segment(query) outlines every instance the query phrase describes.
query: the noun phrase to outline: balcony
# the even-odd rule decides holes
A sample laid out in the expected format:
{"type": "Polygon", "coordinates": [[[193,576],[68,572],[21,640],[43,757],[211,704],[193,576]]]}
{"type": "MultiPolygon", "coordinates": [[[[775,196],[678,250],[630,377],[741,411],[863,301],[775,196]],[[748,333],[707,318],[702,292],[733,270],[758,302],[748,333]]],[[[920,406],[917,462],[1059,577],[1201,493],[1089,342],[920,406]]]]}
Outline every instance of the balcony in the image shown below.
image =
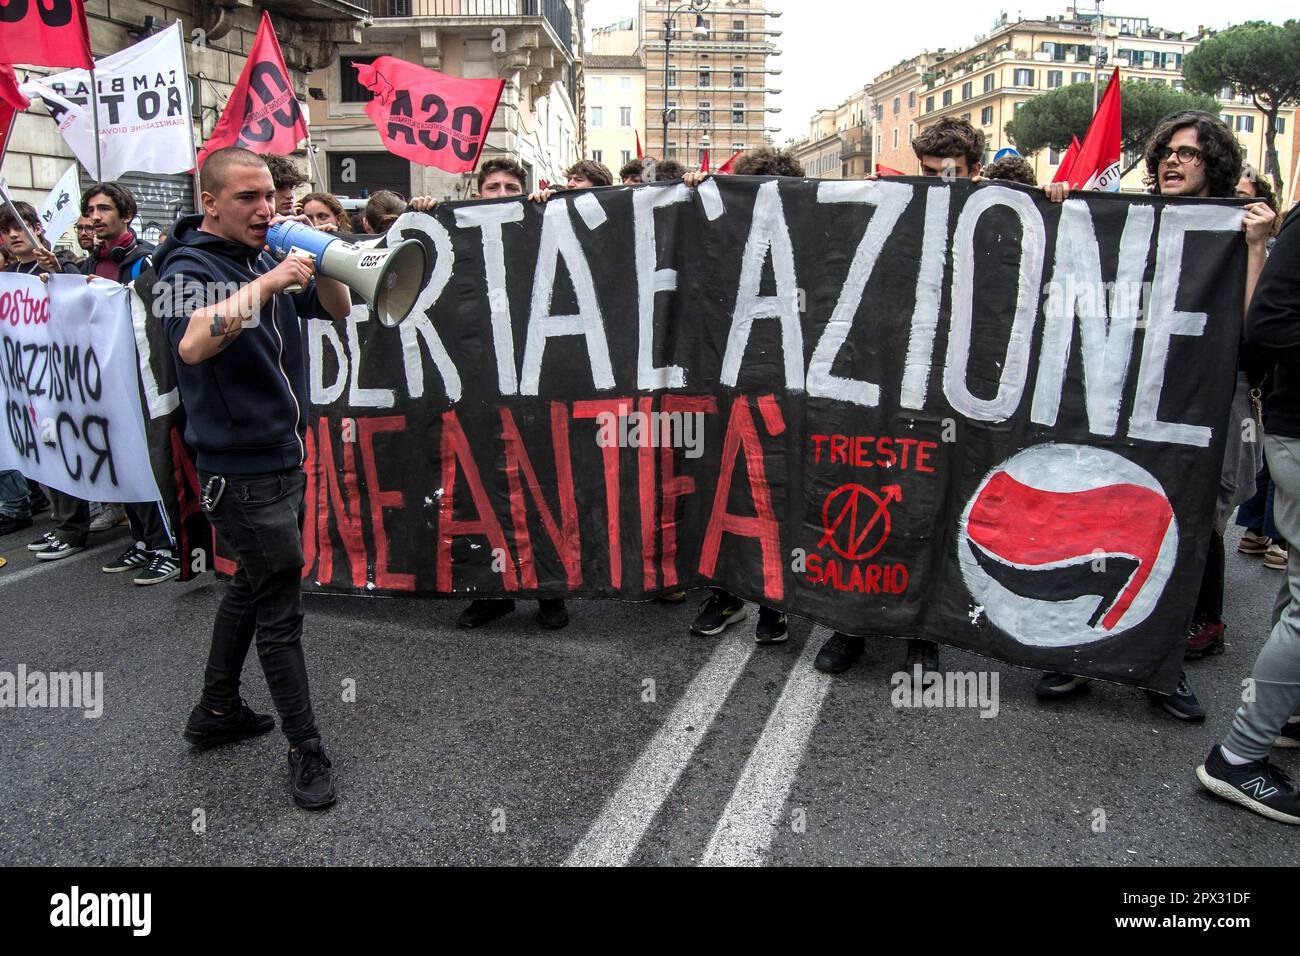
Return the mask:
{"type": "MultiPolygon", "coordinates": [[[[396,19],[404,20],[437,19],[438,23],[430,25],[446,29],[520,26],[527,21],[545,22],[568,56],[572,57],[573,16],[564,0],[356,0],[368,8],[376,29],[394,24],[384,22],[396,19]]],[[[425,25],[414,22],[413,27],[425,25]]]]}

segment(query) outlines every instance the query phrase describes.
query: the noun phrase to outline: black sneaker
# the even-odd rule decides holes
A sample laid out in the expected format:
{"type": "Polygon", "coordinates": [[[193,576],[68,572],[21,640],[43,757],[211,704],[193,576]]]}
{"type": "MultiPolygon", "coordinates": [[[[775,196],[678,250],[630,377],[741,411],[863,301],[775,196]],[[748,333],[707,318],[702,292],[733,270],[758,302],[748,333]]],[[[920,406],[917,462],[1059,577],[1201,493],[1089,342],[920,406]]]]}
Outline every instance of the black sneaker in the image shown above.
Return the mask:
{"type": "Polygon", "coordinates": [[[541,627],[545,629],[559,629],[567,626],[570,620],[564,599],[538,599],[539,608],[538,620],[541,627]]]}
{"type": "Polygon", "coordinates": [[[1215,745],[1204,763],[1195,771],[1201,784],[1216,795],[1239,804],[1265,817],[1283,823],[1300,824],[1300,794],[1285,773],[1265,759],[1237,766],[1232,765],[1223,757],[1220,746],[1215,745]]]}
{"type": "Polygon", "coordinates": [[[100,567],[102,571],[109,574],[133,571],[146,567],[149,563],[152,555],[137,542],[116,558],[100,567]]]}
{"type": "Polygon", "coordinates": [[[54,531],[48,531],[40,538],[28,543],[26,547],[30,551],[35,552],[39,552],[58,542],[58,538],[54,531]]]}
{"type": "Polygon", "coordinates": [[[140,573],[133,578],[133,584],[143,586],[152,585],[170,581],[179,577],[180,571],[180,566],[177,558],[167,551],[155,551],[150,554],[148,563],[140,573]]]}
{"type": "Polygon", "coordinates": [[[313,738],[290,750],[288,754],[294,803],[305,809],[321,809],[334,803],[337,798],[331,770],[332,764],[326,753],[320,738],[313,738]]]}
{"type": "Polygon", "coordinates": [[[931,641],[916,639],[909,639],[906,656],[903,665],[904,670],[911,673],[916,665],[920,665],[923,673],[930,672],[937,672],[939,668],[938,645],[931,641]]]}
{"type": "Polygon", "coordinates": [[[38,560],[49,561],[60,560],[85,550],[85,544],[74,544],[60,540],[56,538],[43,549],[36,552],[35,556],[38,560]]]}
{"type": "Polygon", "coordinates": [[[725,628],[744,619],[747,614],[747,608],[743,601],[727,593],[713,592],[702,604],[696,618],[690,626],[690,631],[698,635],[711,636],[721,633],[725,628]]]}
{"type": "Polygon", "coordinates": [[[862,653],[865,647],[865,638],[861,636],[849,635],[836,631],[827,641],[820,650],[815,659],[814,666],[817,670],[831,674],[838,674],[847,670],[862,653]]]}
{"type": "Polygon", "coordinates": [[[788,639],[787,615],[779,610],[760,605],[759,615],[755,633],[755,641],[760,644],[772,644],[784,642],[788,639]]]}
{"type": "Polygon", "coordinates": [[[515,602],[510,599],[479,599],[471,602],[463,611],[457,621],[458,626],[466,628],[476,628],[487,624],[515,610],[515,602]]]}
{"type": "Polygon", "coordinates": [[[1283,749],[1293,749],[1300,748],[1300,722],[1284,724],[1272,746],[1283,749]]]}
{"type": "Polygon", "coordinates": [[[29,528],[33,525],[33,521],[31,517],[19,518],[21,517],[0,516],[0,535],[5,535],[29,528]]]}
{"type": "Polygon", "coordinates": [[[37,486],[32,486],[29,497],[30,508],[32,516],[34,516],[51,509],[51,503],[48,497],[37,486]]]}
{"type": "Polygon", "coordinates": [[[1041,699],[1054,699],[1068,696],[1078,693],[1092,681],[1088,678],[1059,672],[1047,672],[1042,675],[1035,686],[1035,695],[1041,699]]]}
{"type": "Polygon", "coordinates": [[[1180,676],[1179,684],[1174,693],[1167,695],[1152,691],[1147,691],[1148,697],[1178,719],[1191,722],[1199,722],[1205,720],[1206,712],[1191,688],[1185,670],[1180,676]]]}
{"type": "Polygon", "coordinates": [[[192,711],[184,732],[184,738],[197,748],[203,749],[265,734],[274,728],[275,722],[270,716],[256,714],[241,698],[239,709],[219,716],[201,705],[196,705],[192,711]]]}

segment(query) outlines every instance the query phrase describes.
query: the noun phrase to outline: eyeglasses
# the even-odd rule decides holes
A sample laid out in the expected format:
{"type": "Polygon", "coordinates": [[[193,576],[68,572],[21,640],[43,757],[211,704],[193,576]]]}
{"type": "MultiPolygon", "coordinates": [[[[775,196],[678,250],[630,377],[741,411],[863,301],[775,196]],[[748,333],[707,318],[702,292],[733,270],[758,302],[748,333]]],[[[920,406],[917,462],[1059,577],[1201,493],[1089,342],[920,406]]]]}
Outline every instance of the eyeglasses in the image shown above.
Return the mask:
{"type": "Polygon", "coordinates": [[[83,226],[76,226],[76,232],[80,233],[91,232],[95,232],[95,227],[92,225],[87,225],[83,226]]]}
{"type": "Polygon", "coordinates": [[[1167,162],[1175,153],[1181,163],[1195,164],[1199,165],[1203,159],[1203,154],[1201,150],[1188,146],[1181,146],[1177,148],[1165,147],[1159,150],[1157,155],[1159,162],[1167,162]]]}

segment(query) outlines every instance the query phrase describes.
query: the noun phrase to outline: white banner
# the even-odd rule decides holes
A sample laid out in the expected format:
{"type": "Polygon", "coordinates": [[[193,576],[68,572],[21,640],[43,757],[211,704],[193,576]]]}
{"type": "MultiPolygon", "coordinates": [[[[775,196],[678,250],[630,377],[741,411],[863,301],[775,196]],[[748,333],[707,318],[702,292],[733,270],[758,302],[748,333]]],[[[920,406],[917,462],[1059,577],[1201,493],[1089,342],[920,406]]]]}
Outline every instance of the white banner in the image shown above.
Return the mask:
{"type": "MultiPolygon", "coordinates": [[[[116,180],[123,172],[181,173],[193,168],[193,134],[179,20],[172,27],[96,62],[100,134],[100,181],[116,180]]],[[[41,97],[70,148],[92,175],[97,170],[89,72],[79,68],[25,82],[19,89],[30,98],[41,97]]]]}
{"type": "Polygon", "coordinates": [[[40,208],[39,213],[47,241],[53,246],[74,223],[79,216],[80,208],[80,193],[78,171],[78,164],[74,161],[51,191],[40,208]]]}
{"type": "Polygon", "coordinates": [[[29,478],[89,502],[154,502],[160,497],[148,456],[128,287],[107,280],[52,274],[47,284],[38,277],[5,272],[0,275],[0,400],[4,401],[5,428],[0,440],[0,469],[17,469],[29,478]]]}

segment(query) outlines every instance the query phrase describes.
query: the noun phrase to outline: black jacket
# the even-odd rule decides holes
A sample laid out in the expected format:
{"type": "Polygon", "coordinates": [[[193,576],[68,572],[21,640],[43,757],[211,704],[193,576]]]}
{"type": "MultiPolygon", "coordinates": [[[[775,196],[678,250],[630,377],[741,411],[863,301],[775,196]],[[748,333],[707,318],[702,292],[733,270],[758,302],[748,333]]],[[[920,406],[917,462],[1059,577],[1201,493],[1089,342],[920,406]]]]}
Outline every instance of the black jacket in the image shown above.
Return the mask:
{"type": "Polygon", "coordinates": [[[1265,431],[1282,437],[1300,438],[1300,214],[1293,212],[1285,220],[1255,289],[1247,317],[1247,341],[1276,366],[1273,389],[1269,395],[1265,410],[1265,431]]]}
{"type": "MultiPolygon", "coordinates": [[[[39,275],[44,274],[49,271],[34,261],[30,263],[13,262],[3,270],[6,272],[39,275]]],[[[61,253],[55,252],[56,258],[61,267],[61,272],[65,274],[81,274],[78,264],[61,253]]]]}
{"type": "Polygon", "coordinates": [[[253,475],[285,470],[303,464],[308,401],[304,349],[300,318],[321,314],[314,280],[302,293],[274,295],[261,309],[258,326],[244,328],[224,351],[194,366],[179,358],[178,347],[194,310],[228,297],[235,289],[275,267],[268,254],[199,230],[203,216],[194,214],[178,221],[169,240],[155,252],[153,262],[157,277],[152,289],[151,314],[161,320],[173,349],[177,379],[187,418],[185,438],[196,451],[198,468],[218,474],[253,475]]]}
{"type": "MultiPolygon", "coordinates": [[[[118,262],[118,273],[116,281],[126,284],[134,280],[148,266],[148,262],[141,262],[149,257],[156,249],[153,244],[137,238],[134,244],[125,251],[118,262]]],[[[80,272],[85,275],[94,274],[96,265],[101,261],[103,245],[99,243],[94,250],[80,265],[80,272]]],[[[112,255],[118,250],[112,250],[108,255],[112,255]]]]}

